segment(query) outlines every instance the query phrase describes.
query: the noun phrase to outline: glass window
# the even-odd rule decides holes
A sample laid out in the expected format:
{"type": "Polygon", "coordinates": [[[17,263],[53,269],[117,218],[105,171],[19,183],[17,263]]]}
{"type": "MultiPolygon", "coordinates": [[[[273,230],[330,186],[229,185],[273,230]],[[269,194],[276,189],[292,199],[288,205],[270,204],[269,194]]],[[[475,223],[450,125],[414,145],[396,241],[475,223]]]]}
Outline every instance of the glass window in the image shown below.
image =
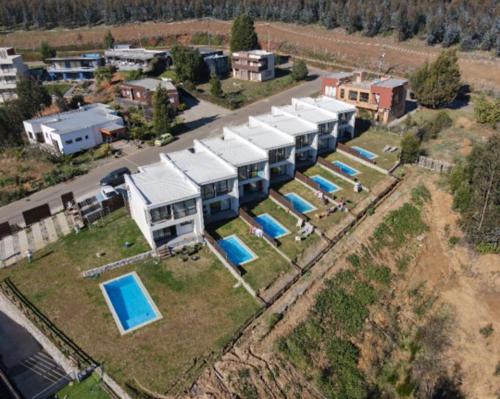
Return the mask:
{"type": "Polygon", "coordinates": [[[368,102],[369,100],[369,93],[364,92],[360,92],[360,97],[359,101],[362,102],[368,102]]]}
{"type": "Polygon", "coordinates": [[[344,89],[340,89],[340,98],[344,98],[345,92],[345,90],[344,89]]]}
{"type": "Polygon", "coordinates": [[[170,219],[171,215],[171,210],[170,206],[163,206],[161,207],[155,208],[150,210],[151,220],[152,224],[153,223],[163,220],[170,219]]]}
{"type": "Polygon", "coordinates": [[[173,210],[174,216],[176,219],[184,217],[195,214],[196,212],[196,200],[192,199],[193,200],[190,200],[179,203],[173,205],[173,210]]]}
{"type": "Polygon", "coordinates": [[[356,101],[357,101],[357,97],[358,93],[357,91],[350,90],[348,94],[349,98],[349,100],[356,101]]]}
{"type": "Polygon", "coordinates": [[[81,139],[83,138],[79,137],[75,139],[75,142],[79,142],[83,140],[81,139]]]}
{"type": "Polygon", "coordinates": [[[209,199],[215,197],[215,188],[213,184],[210,184],[202,186],[202,198],[205,199],[209,199]]]}
{"type": "Polygon", "coordinates": [[[286,148],[278,148],[280,149],[271,150],[269,154],[269,161],[270,163],[274,163],[282,161],[287,159],[287,153],[286,148]]]}
{"type": "Polygon", "coordinates": [[[66,139],[65,144],[72,144],[73,142],[73,140],[67,140],[66,139]]]}

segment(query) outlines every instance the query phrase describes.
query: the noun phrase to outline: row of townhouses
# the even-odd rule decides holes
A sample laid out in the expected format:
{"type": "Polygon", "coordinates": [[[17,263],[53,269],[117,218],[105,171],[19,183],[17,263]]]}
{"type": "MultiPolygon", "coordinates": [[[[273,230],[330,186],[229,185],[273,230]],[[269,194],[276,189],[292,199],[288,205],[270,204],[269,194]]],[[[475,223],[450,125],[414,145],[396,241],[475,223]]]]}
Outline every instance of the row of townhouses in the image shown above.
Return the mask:
{"type": "Polygon", "coordinates": [[[159,163],[141,167],[138,172],[126,177],[130,213],[152,248],[167,245],[171,247],[193,241],[201,241],[205,225],[238,215],[240,204],[266,198],[271,185],[294,178],[296,168],[314,164],[319,154],[335,151],[337,141],[353,138],[356,108],[349,104],[324,96],[318,98],[293,98],[290,106],[272,107],[271,113],[250,117],[244,125],[224,127],[222,136],[195,141],[192,148],[176,152],[161,154],[159,163]]]}

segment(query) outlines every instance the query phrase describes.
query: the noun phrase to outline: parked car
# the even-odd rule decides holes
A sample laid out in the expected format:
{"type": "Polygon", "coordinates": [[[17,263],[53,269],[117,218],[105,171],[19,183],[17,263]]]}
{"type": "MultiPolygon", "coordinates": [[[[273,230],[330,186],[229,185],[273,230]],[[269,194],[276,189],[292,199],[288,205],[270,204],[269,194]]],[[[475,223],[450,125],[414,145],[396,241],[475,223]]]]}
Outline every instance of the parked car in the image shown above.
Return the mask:
{"type": "Polygon", "coordinates": [[[109,185],[104,185],[103,187],[102,185],[100,192],[103,198],[105,199],[109,199],[111,198],[119,195],[115,188],[109,185]]]}
{"type": "Polygon", "coordinates": [[[166,133],[161,135],[154,141],[154,145],[157,146],[161,146],[165,145],[169,143],[173,140],[173,136],[169,133],[166,133]]]}
{"type": "Polygon", "coordinates": [[[100,185],[103,186],[109,185],[114,187],[124,183],[124,175],[127,174],[131,174],[130,170],[126,167],[125,167],[114,170],[103,177],[100,181],[100,185]]]}

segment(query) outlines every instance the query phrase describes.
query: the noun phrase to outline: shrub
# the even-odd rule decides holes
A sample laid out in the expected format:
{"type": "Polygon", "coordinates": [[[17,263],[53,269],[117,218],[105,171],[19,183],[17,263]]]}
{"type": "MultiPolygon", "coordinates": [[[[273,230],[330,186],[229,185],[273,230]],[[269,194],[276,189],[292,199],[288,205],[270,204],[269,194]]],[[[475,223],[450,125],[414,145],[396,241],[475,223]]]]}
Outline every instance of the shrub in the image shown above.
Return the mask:
{"type": "Polygon", "coordinates": [[[492,323],[489,324],[483,327],[479,330],[480,334],[487,338],[493,334],[494,330],[492,323]]]}
{"type": "Polygon", "coordinates": [[[450,247],[454,247],[457,243],[458,245],[459,239],[460,241],[459,237],[455,236],[451,236],[448,240],[448,243],[450,247]]]}
{"type": "Polygon", "coordinates": [[[420,141],[412,134],[408,133],[404,135],[404,136],[401,142],[401,161],[403,164],[414,163],[417,161],[420,154],[420,141]]]}
{"type": "Polygon", "coordinates": [[[412,190],[412,201],[417,205],[421,205],[425,202],[426,202],[430,201],[431,197],[431,195],[428,189],[422,184],[419,185],[412,190]]]}
{"type": "Polygon", "coordinates": [[[295,60],[293,65],[291,75],[293,79],[293,80],[298,81],[306,79],[308,75],[308,71],[306,63],[302,59],[299,59],[295,60]]]}
{"type": "Polygon", "coordinates": [[[97,160],[108,156],[111,152],[111,145],[109,144],[102,144],[101,146],[94,150],[93,154],[93,158],[97,160]]]}

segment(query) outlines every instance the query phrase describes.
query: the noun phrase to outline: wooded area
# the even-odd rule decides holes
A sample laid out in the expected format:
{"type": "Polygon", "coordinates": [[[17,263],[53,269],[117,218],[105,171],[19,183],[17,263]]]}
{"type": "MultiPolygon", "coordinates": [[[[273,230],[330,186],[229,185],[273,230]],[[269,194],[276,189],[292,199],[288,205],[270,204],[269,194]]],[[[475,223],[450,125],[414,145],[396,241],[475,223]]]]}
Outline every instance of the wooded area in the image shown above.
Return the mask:
{"type": "Polygon", "coordinates": [[[427,0],[420,1],[392,0],[373,1],[355,0],[291,0],[276,2],[261,0],[249,0],[242,2],[235,0],[168,0],[160,2],[156,0],[35,0],[28,1],[15,0],[5,0],[0,3],[0,23],[7,29],[48,29],[60,26],[66,27],[89,26],[102,23],[111,24],[157,20],[171,21],[193,18],[210,17],[226,20],[232,19],[242,13],[247,13],[255,19],[306,24],[319,23],[329,29],[341,26],[351,33],[359,31],[368,36],[395,32],[398,40],[404,40],[416,36],[421,37],[431,44],[441,43],[446,47],[459,43],[463,50],[481,49],[486,50],[494,50],[496,54],[500,55],[500,7],[495,0],[461,1],[443,0],[439,1],[427,0]]]}

